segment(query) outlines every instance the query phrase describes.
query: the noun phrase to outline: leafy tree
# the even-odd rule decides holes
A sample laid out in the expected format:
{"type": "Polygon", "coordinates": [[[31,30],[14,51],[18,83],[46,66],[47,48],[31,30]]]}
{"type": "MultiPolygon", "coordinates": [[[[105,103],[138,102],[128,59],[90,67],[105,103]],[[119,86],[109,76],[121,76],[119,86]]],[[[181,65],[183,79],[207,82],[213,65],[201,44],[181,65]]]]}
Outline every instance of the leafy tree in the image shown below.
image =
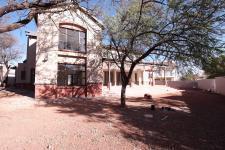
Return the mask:
{"type": "Polygon", "coordinates": [[[119,68],[121,73],[122,88],[121,89],[121,106],[125,108],[126,88],[128,84],[135,66],[144,59],[149,58],[155,58],[159,61],[167,60],[171,60],[185,64],[190,62],[198,65],[202,65],[209,58],[221,52],[221,48],[223,47],[223,42],[220,38],[224,30],[225,12],[224,14],[225,4],[224,0],[195,0],[197,1],[172,0],[168,1],[164,0],[153,1],[155,0],[131,0],[116,10],[116,15],[105,17],[104,21],[106,28],[105,40],[110,46],[106,49],[110,57],[119,68]],[[128,75],[125,71],[125,64],[130,64],[128,75]]]}
{"type": "Polygon", "coordinates": [[[203,69],[208,76],[208,78],[212,78],[221,76],[225,76],[225,55],[221,55],[218,57],[214,58],[210,58],[208,63],[206,63],[203,65],[203,69]]]}
{"type": "Polygon", "coordinates": [[[181,79],[182,80],[194,80],[198,79],[198,75],[193,72],[192,69],[188,69],[190,70],[185,71],[182,76],[181,79]]]}

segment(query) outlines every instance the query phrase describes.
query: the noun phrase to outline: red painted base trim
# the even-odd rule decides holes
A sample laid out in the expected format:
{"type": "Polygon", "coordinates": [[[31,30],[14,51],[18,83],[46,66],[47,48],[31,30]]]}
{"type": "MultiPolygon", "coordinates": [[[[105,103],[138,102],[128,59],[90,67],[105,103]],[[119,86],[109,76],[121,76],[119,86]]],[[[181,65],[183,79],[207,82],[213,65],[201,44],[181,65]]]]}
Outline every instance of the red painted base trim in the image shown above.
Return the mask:
{"type": "Polygon", "coordinates": [[[88,84],[87,89],[86,86],[80,86],[72,87],[66,86],[48,85],[35,85],[35,98],[49,99],[53,99],[63,97],[76,97],[85,96],[87,92],[87,96],[91,97],[100,96],[101,96],[102,92],[102,84],[100,83],[96,83],[98,84],[88,84]]]}

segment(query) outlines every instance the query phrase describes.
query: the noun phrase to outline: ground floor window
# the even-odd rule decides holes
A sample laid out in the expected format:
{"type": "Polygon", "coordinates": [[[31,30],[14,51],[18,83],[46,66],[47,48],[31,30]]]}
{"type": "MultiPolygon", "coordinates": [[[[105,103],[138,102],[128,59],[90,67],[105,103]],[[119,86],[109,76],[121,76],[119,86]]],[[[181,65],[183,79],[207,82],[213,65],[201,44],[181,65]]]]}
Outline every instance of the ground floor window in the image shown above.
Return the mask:
{"type": "Polygon", "coordinates": [[[58,64],[58,68],[57,83],[60,86],[81,86],[86,84],[86,76],[85,65],[75,64],[58,64]]]}

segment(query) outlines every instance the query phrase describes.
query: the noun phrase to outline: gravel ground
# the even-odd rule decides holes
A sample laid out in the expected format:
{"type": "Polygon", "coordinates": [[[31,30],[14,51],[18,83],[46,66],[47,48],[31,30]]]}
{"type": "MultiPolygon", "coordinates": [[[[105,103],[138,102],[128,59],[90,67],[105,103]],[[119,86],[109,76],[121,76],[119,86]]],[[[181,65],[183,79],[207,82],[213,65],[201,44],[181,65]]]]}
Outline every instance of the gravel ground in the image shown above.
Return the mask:
{"type": "Polygon", "coordinates": [[[193,91],[180,91],[173,89],[162,87],[156,87],[146,92],[152,94],[153,100],[143,98],[143,89],[136,90],[136,97],[134,97],[132,90],[128,89],[132,95],[128,96],[126,108],[119,108],[119,102],[118,95],[106,92],[103,97],[88,99],[58,99],[44,102],[35,100],[28,96],[23,96],[11,91],[0,91],[0,149],[18,150],[43,149],[61,150],[88,149],[105,149],[103,150],[116,149],[182,149],[186,150],[193,149],[217,149],[221,150],[225,149],[225,97],[218,95],[197,90],[193,91]],[[155,110],[150,109],[150,105],[155,105],[155,110]]]}

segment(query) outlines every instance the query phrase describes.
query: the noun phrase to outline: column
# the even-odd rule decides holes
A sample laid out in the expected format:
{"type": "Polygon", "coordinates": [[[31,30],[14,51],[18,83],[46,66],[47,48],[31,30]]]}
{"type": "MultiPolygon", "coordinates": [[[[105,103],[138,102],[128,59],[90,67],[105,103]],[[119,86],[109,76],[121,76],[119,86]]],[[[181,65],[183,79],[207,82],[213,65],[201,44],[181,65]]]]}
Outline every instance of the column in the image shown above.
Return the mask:
{"type": "Polygon", "coordinates": [[[141,85],[142,81],[141,72],[139,70],[137,74],[138,78],[138,85],[141,85]]]}
{"type": "Polygon", "coordinates": [[[164,67],[164,85],[167,85],[166,76],[166,67],[164,67]]]}
{"type": "Polygon", "coordinates": [[[117,77],[116,70],[114,70],[114,86],[118,85],[117,84],[117,77]]]}
{"type": "Polygon", "coordinates": [[[111,83],[110,70],[110,62],[108,62],[108,79],[109,77],[108,82],[108,88],[110,91],[111,83]]]}
{"type": "Polygon", "coordinates": [[[152,70],[152,86],[156,85],[155,84],[155,83],[154,70],[152,70]]]}
{"type": "Polygon", "coordinates": [[[135,82],[135,72],[133,70],[131,77],[130,81],[131,79],[131,87],[134,86],[135,82]]]}

